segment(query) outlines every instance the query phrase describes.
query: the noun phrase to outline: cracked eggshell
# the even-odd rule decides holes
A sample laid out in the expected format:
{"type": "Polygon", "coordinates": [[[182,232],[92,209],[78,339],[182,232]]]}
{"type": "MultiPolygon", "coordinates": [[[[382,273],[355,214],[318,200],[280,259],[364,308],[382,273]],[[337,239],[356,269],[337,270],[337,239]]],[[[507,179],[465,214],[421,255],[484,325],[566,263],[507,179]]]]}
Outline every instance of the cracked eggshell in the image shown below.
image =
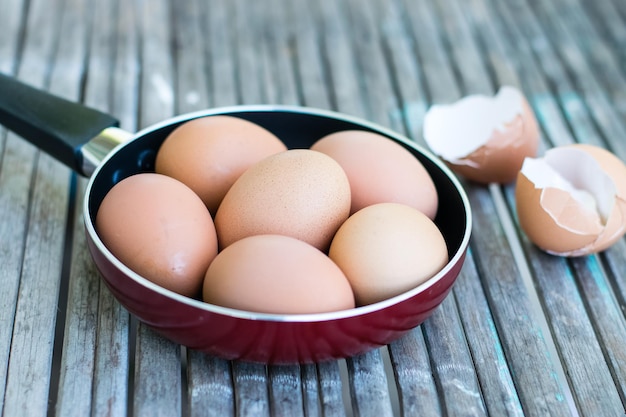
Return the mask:
{"type": "Polygon", "coordinates": [[[425,115],[423,132],[425,140],[432,151],[440,157],[458,174],[470,180],[481,183],[508,183],[514,181],[526,157],[536,157],[539,141],[539,128],[534,114],[528,102],[522,93],[514,87],[503,86],[495,96],[474,95],[468,96],[452,104],[432,106],[425,115]]]}
{"type": "Polygon", "coordinates": [[[527,158],[518,176],[516,186],[516,205],[520,226],[531,241],[539,247],[549,253],[562,256],[581,256],[605,250],[623,236],[626,231],[626,165],[614,155],[601,148],[589,145],[567,145],[548,150],[543,158],[527,158]]]}

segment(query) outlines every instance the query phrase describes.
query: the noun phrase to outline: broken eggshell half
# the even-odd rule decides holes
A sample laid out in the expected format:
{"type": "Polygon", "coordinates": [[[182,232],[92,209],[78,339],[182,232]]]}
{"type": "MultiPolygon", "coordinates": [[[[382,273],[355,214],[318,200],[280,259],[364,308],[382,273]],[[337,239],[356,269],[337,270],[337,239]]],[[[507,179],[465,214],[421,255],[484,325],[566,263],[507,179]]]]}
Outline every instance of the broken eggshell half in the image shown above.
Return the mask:
{"type": "Polygon", "coordinates": [[[539,128],[534,114],[524,95],[516,88],[503,85],[495,96],[471,95],[449,105],[433,105],[425,115],[423,131],[424,138],[431,150],[447,163],[454,172],[470,180],[481,183],[508,183],[514,181],[526,157],[536,157],[539,141],[539,128]]]}
{"type": "Polygon", "coordinates": [[[623,236],[626,231],[626,165],[614,155],[605,149],[589,145],[567,145],[554,148],[546,152],[544,158],[526,158],[518,175],[515,192],[517,212],[521,228],[531,241],[546,252],[556,255],[572,257],[585,255],[605,250],[623,236]]]}

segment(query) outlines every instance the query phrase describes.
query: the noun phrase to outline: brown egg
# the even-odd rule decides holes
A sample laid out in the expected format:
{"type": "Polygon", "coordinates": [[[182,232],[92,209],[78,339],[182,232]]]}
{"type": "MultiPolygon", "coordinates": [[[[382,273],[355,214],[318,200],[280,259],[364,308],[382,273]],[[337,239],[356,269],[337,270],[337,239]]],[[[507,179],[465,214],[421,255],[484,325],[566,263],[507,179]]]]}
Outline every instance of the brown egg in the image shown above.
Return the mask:
{"type": "Polygon", "coordinates": [[[158,285],[183,295],[194,297],[199,294],[204,276],[209,265],[217,253],[217,238],[213,222],[209,212],[198,196],[184,184],[170,177],[153,173],[144,173],[131,176],[117,183],[107,194],[103,200],[96,216],[96,229],[105,246],[123,263],[135,272],[158,285]]]}
{"type": "Polygon", "coordinates": [[[470,180],[482,183],[508,183],[515,180],[525,158],[536,156],[540,137],[538,125],[534,114],[528,102],[521,92],[513,87],[506,86],[501,88],[495,98],[479,95],[468,96],[451,105],[436,105],[430,108],[425,117],[423,133],[424,138],[433,152],[439,156],[458,174],[470,180]]]}
{"type": "Polygon", "coordinates": [[[318,140],[310,149],[328,154],[339,163],[347,174],[350,183],[352,200],[351,213],[373,204],[385,202],[393,202],[407,204],[425,213],[429,218],[434,219],[437,211],[438,197],[434,183],[423,165],[407,150],[397,143],[379,134],[360,130],[349,130],[331,134],[318,140]]]}
{"type": "Polygon", "coordinates": [[[305,149],[294,149],[270,156],[251,167],[235,182],[224,198],[215,217],[215,224],[221,249],[244,237],[261,234],[277,234],[290,236],[304,241],[321,250],[326,250],[336,230],[349,215],[350,205],[350,189],[348,180],[343,170],[336,161],[322,153],[305,149]]]}
{"type": "Polygon", "coordinates": [[[238,177],[253,164],[270,155],[287,149],[283,142],[270,132],[258,125],[236,117],[219,115],[200,118],[189,121],[181,125],[170,134],[160,148],[156,158],[155,171],[176,178],[187,185],[199,195],[209,210],[214,215],[223,197],[238,177]]]}
{"type": "Polygon", "coordinates": [[[520,226],[530,240],[542,249],[549,253],[562,256],[580,256],[605,250],[623,236],[626,231],[626,165],[608,151],[591,145],[570,145],[549,149],[543,158],[527,158],[518,177],[516,187],[516,205],[520,226]]]}
{"type": "Polygon", "coordinates": [[[354,293],[357,305],[366,305],[387,299],[409,290],[428,280],[444,267],[448,260],[448,253],[445,241],[437,226],[424,214],[412,207],[396,203],[381,203],[366,207],[351,216],[338,230],[332,242],[328,255],[342,270],[350,282],[354,293]]]}
{"type": "Polygon", "coordinates": [[[350,285],[342,272],[325,254],[303,241],[280,235],[256,235],[239,240],[220,252],[208,269],[203,286],[203,300],[209,303],[242,310],[278,314],[297,314],[320,313],[354,308],[354,298],[350,285]]]}

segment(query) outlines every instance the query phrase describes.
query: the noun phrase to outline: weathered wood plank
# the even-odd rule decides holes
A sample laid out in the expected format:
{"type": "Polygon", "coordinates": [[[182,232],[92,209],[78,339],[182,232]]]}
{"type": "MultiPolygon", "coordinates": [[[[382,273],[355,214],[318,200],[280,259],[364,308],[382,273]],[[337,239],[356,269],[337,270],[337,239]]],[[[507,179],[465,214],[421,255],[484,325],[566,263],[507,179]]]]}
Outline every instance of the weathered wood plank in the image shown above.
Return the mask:
{"type": "Polygon", "coordinates": [[[344,389],[339,366],[339,361],[323,362],[316,365],[319,382],[319,390],[321,405],[321,415],[331,417],[340,417],[346,415],[346,409],[343,396],[343,389],[344,389]]]}
{"type": "Polygon", "coordinates": [[[206,72],[204,38],[201,34],[201,19],[199,1],[189,0],[172,2],[172,13],[173,26],[172,31],[173,53],[176,64],[175,69],[175,89],[176,114],[185,113],[206,108],[209,104],[209,92],[206,72]]]}
{"type": "Polygon", "coordinates": [[[221,359],[200,352],[188,350],[188,364],[187,375],[189,387],[187,392],[190,414],[192,416],[205,416],[226,417],[235,415],[235,408],[234,391],[230,363],[221,359]]]}
{"type": "Polygon", "coordinates": [[[171,42],[172,30],[170,26],[170,3],[165,0],[158,1],[141,1],[137,16],[140,30],[141,78],[140,94],[141,94],[139,122],[140,127],[145,127],[164,120],[172,116],[175,111],[174,107],[175,95],[173,54],[171,48],[171,42]]]}
{"type": "Polygon", "coordinates": [[[395,130],[402,130],[402,125],[400,120],[391,117],[392,113],[398,108],[398,99],[394,93],[385,57],[381,45],[378,16],[373,9],[371,2],[356,1],[348,0],[345,7],[344,18],[347,22],[349,35],[351,39],[352,59],[354,60],[357,71],[356,75],[361,95],[352,97],[352,101],[360,98],[363,102],[364,110],[361,116],[379,124],[390,127],[395,130]]]}
{"type": "Polygon", "coordinates": [[[269,385],[269,396],[270,408],[272,415],[295,416],[305,416],[304,402],[302,394],[302,387],[303,383],[299,365],[276,365],[268,367],[269,385]]]}
{"type": "MultiPolygon", "coordinates": [[[[626,120],[626,77],[619,65],[619,55],[615,54],[601,38],[578,0],[563,0],[539,5],[535,0],[529,2],[538,16],[542,15],[546,17],[542,22],[548,32],[555,30],[555,33],[547,33],[548,37],[557,45],[562,46],[564,60],[576,67],[575,73],[587,72],[587,68],[592,70],[593,78],[601,88],[594,89],[593,94],[606,95],[617,113],[622,115],[622,120],[626,120]]],[[[623,54],[623,45],[621,54],[623,54]]]]}
{"type": "Polygon", "coordinates": [[[255,28],[258,18],[251,13],[251,3],[245,0],[236,0],[235,4],[233,21],[226,23],[225,30],[232,30],[235,40],[234,47],[236,55],[238,84],[239,90],[238,104],[256,104],[264,102],[263,89],[262,83],[259,82],[263,75],[259,67],[255,28]]]}
{"type": "Polygon", "coordinates": [[[205,41],[207,60],[207,76],[211,78],[208,83],[210,90],[209,96],[214,106],[227,106],[237,104],[240,96],[238,84],[238,68],[234,42],[237,33],[230,27],[234,18],[234,3],[229,0],[216,0],[210,4],[206,2],[201,2],[205,20],[203,35],[205,41]]]}
{"type": "Polygon", "coordinates": [[[257,22],[257,44],[259,48],[260,55],[258,59],[263,77],[261,81],[265,90],[266,103],[277,103],[289,105],[295,105],[300,104],[301,100],[297,85],[294,63],[294,46],[293,35],[297,27],[288,14],[288,6],[280,0],[271,0],[264,3],[254,2],[255,15],[264,15],[264,20],[257,22]]]}
{"type": "Polygon", "coordinates": [[[441,405],[422,331],[422,326],[414,329],[405,336],[392,343],[389,348],[394,374],[394,381],[397,386],[400,409],[404,415],[435,416],[442,415],[441,405]]]}
{"type": "Polygon", "coordinates": [[[482,395],[488,414],[502,416],[523,416],[523,411],[500,340],[489,305],[479,279],[473,257],[468,257],[455,286],[454,296],[456,301],[467,340],[476,369],[482,395]],[[472,304],[466,301],[473,300],[472,304]]]}
{"type": "Polygon", "coordinates": [[[155,417],[159,416],[168,417],[180,416],[182,412],[181,396],[181,353],[180,346],[162,337],[151,330],[140,322],[138,330],[135,356],[136,360],[134,380],[133,407],[133,415],[140,417],[155,417]]]}
{"type": "Polygon", "coordinates": [[[322,394],[320,387],[317,371],[317,366],[314,364],[301,365],[302,394],[303,408],[306,416],[323,416],[322,405],[322,394]]]}
{"type": "MultiPolygon", "coordinates": [[[[620,304],[616,298],[606,271],[603,267],[600,256],[589,256],[570,260],[577,285],[584,297],[588,313],[593,323],[605,355],[622,402],[626,399],[626,353],[623,348],[626,338],[626,325],[620,308],[620,304]]],[[[624,250],[623,241],[617,246],[624,250]]]]}
{"type": "MultiPolygon", "coordinates": [[[[24,253],[14,253],[21,264],[19,291],[17,296],[10,356],[8,364],[3,412],[7,415],[44,415],[47,409],[54,341],[56,315],[64,252],[65,227],[69,187],[69,171],[46,155],[40,154],[30,145],[13,135],[8,135],[2,169],[12,174],[3,176],[5,181],[16,174],[11,185],[2,192],[8,191],[8,202],[19,205],[12,207],[29,217],[14,218],[21,234],[10,233],[24,253]],[[20,157],[12,161],[12,153],[20,157]],[[12,187],[23,187],[22,192],[12,187]],[[14,166],[8,165],[9,160],[14,166]]],[[[61,7],[54,7],[56,18],[51,19],[50,2],[31,2],[28,19],[28,36],[25,43],[18,74],[21,79],[37,86],[44,86],[54,51],[54,41],[58,39],[60,27],[56,23],[60,17],[61,7]]]]}
{"type": "Polygon", "coordinates": [[[501,225],[492,221],[497,215],[487,190],[481,188],[477,188],[470,193],[470,204],[482,210],[474,210],[474,244],[484,255],[475,255],[475,261],[494,315],[495,321],[520,399],[524,412],[528,415],[570,415],[570,410],[562,387],[556,376],[553,361],[559,360],[550,355],[544,340],[544,330],[535,319],[535,315],[543,313],[535,310],[520,276],[518,268],[511,257],[509,244],[501,225]],[[529,368],[529,362],[536,365],[529,368]]]}
{"type": "MultiPolygon", "coordinates": [[[[535,248],[526,248],[532,254],[531,263],[553,331],[562,360],[567,370],[575,396],[575,400],[581,414],[589,416],[608,415],[619,415],[624,410],[609,370],[577,289],[573,276],[564,259],[558,259],[540,252],[535,248]]],[[[604,279],[601,275],[595,279],[604,279]]]]}
{"type": "Polygon", "coordinates": [[[401,5],[397,2],[378,0],[373,3],[373,12],[379,22],[380,39],[382,51],[391,80],[391,84],[398,101],[397,109],[391,111],[390,115],[392,128],[401,132],[407,132],[407,136],[411,138],[420,144],[425,145],[421,135],[422,121],[427,109],[427,99],[424,95],[423,76],[415,51],[415,46],[410,33],[411,29],[401,5]]]}
{"type": "Polygon", "coordinates": [[[24,23],[24,18],[26,14],[26,3],[21,0],[12,0],[3,2],[2,7],[2,12],[0,15],[0,20],[3,30],[0,34],[0,72],[7,74],[13,74],[18,64],[19,44],[24,23]]]}
{"type": "Polygon", "coordinates": [[[626,51],[623,46],[626,45],[626,33],[625,16],[620,14],[617,7],[611,1],[589,2],[581,1],[580,4],[584,13],[589,14],[590,22],[602,38],[602,43],[611,50],[621,69],[622,73],[626,73],[626,51]]]}
{"type": "Polygon", "coordinates": [[[328,76],[322,54],[322,45],[320,41],[321,35],[315,22],[315,6],[306,0],[296,0],[288,3],[288,12],[287,19],[292,22],[293,40],[294,50],[294,65],[297,69],[298,87],[303,105],[307,106],[327,109],[331,107],[329,93],[328,76]]]}
{"type": "Polygon", "coordinates": [[[380,351],[374,350],[364,354],[349,358],[346,360],[351,391],[352,405],[355,415],[363,417],[378,417],[393,416],[393,411],[388,389],[388,381],[380,351]]]}
{"type": "Polygon", "coordinates": [[[476,372],[459,318],[455,302],[453,297],[447,297],[430,318],[423,323],[424,335],[428,351],[431,357],[436,382],[446,415],[453,416],[471,415],[476,416],[487,415],[478,383],[476,372]]]}
{"type": "MultiPolygon", "coordinates": [[[[74,251],[71,258],[72,266],[69,279],[65,325],[63,336],[62,352],[56,354],[61,356],[60,374],[57,391],[52,396],[56,395],[56,412],[60,415],[84,416],[90,413],[96,339],[96,330],[98,319],[98,277],[89,266],[90,259],[87,253],[74,251]]],[[[73,101],[80,101],[82,92],[81,87],[85,58],[88,54],[87,35],[90,30],[91,12],[91,4],[83,0],[75,0],[64,4],[60,37],[66,41],[60,43],[51,75],[51,92],[73,101]]],[[[76,237],[78,245],[87,246],[84,237],[82,214],[73,207],[75,212],[67,217],[76,221],[69,226],[77,234],[70,232],[68,237],[76,237]]],[[[74,194],[74,202],[83,201],[74,194]]],[[[62,328],[64,322],[58,321],[57,327],[62,328]]],[[[60,304],[59,308],[66,307],[60,304]]],[[[53,386],[51,390],[57,389],[53,386]]]]}
{"type": "Polygon", "coordinates": [[[329,87],[332,108],[347,114],[356,115],[362,115],[364,110],[362,101],[358,99],[360,93],[356,75],[357,71],[352,56],[351,42],[345,26],[340,18],[341,14],[340,3],[333,0],[317,0],[314,11],[316,23],[322,33],[320,43],[326,70],[328,75],[329,87]]]}
{"type": "Polygon", "coordinates": [[[270,416],[270,405],[269,382],[266,367],[262,365],[236,361],[232,363],[232,369],[235,393],[235,404],[237,415],[242,417],[247,416],[251,417],[256,416],[270,416]]]}
{"type": "MultiPolygon", "coordinates": [[[[32,168],[32,161],[17,147],[11,145],[15,140],[9,142],[7,132],[4,128],[0,128],[0,274],[4,296],[0,298],[0,410],[3,409],[11,343],[20,278],[28,199],[28,190],[32,168]]],[[[7,29],[0,32],[0,71],[6,74],[13,74],[17,65],[16,57],[19,51],[19,42],[23,21],[24,4],[20,1],[13,1],[4,5],[0,19],[0,26],[7,29]]],[[[26,148],[26,154],[30,154],[31,150],[26,148]]]]}

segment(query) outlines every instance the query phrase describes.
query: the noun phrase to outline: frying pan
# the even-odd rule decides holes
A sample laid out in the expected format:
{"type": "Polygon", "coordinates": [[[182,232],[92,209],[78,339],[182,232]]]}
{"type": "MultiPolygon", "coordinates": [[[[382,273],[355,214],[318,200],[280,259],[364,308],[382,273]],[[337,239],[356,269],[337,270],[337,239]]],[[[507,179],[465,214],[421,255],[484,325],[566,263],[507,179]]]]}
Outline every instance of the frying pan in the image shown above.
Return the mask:
{"type": "Polygon", "coordinates": [[[218,108],[177,116],[132,134],[118,128],[118,122],[113,116],[55,96],[24,84],[11,77],[0,74],[0,123],[89,179],[84,198],[83,213],[89,251],[105,283],[120,303],[141,321],[165,337],[177,343],[227,359],[237,359],[271,364],[282,363],[308,363],[352,356],[389,343],[422,323],[446,297],[459,273],[465,258],[471,231],[471,213],[467,196],[455,176],[438,158],[397,133],[363,120],[331,111],[303,107],[261,105],[218,108]],[[433,179],[439,195],[439,208],[435,221],[448,245],[449,261],[439,273],[419,286],[397,296],[371,305],[331,313],[282,315],[264,314],[221,307],[180,295],[156,285],[128,268],[105,247],[95,228],[95,218],[102,199],[117,182],[136,173],[154,171],[155,158],[161,144],[171,131],[186,121],[212,115],[228,115],[254,122],[271,131],[290,148],[307,148],[324,135],[348,129],[356,129],[378,133],[401,145],[423,164],[433,179]]]}

